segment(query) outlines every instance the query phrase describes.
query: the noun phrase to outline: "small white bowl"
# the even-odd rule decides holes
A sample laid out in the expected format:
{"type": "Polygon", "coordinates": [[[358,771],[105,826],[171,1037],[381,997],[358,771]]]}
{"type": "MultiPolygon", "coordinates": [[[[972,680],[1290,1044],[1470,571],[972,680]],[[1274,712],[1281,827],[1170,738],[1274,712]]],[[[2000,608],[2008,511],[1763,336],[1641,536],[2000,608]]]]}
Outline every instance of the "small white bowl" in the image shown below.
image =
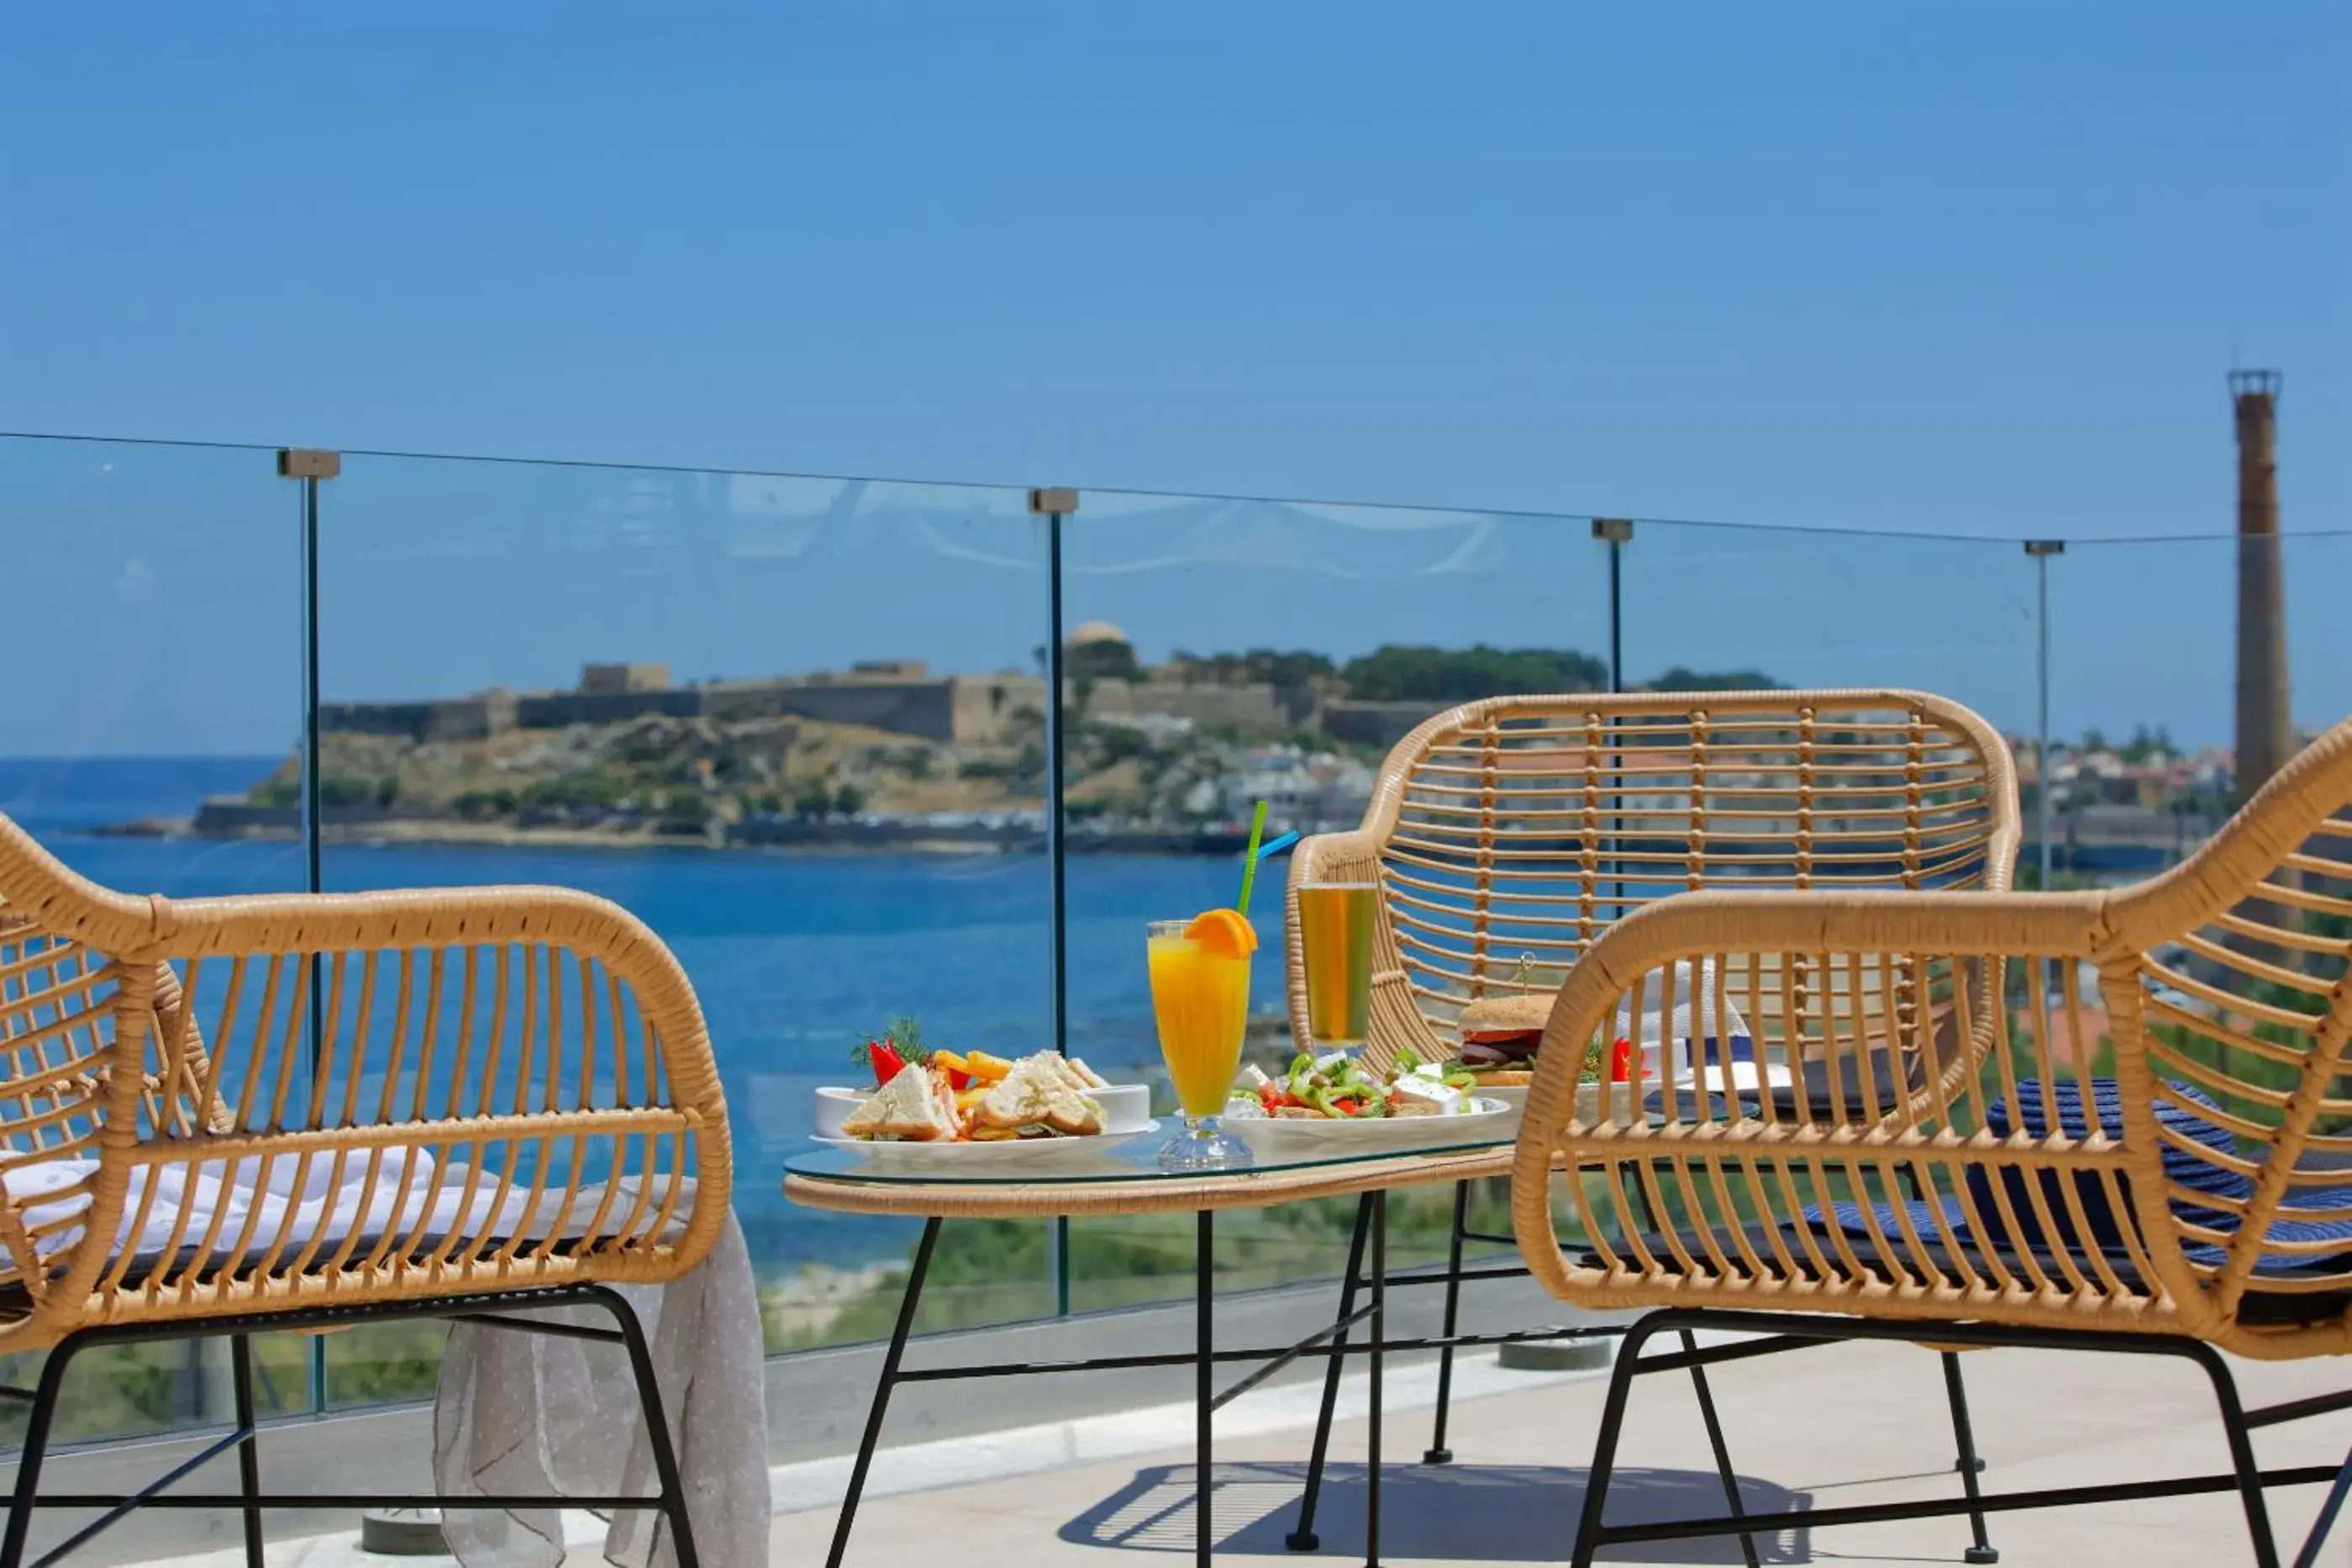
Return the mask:
{"type": "MultiPolygon", "coordinates": [[[[1102,1109],[1107,1134],[1130,1133],[1147,1130],[1152,1123],[1150,1084],[1116,1084],[1088,1091],[1089,1097],[1102,1109]]],[[[813,1134],[819,1138],[842,1138],[842,1123],[876,1091],[872,1089],[826,1086],[816,1089],[813,1134]]]]}
{"type": "Polygon", "coordinates": [[[814,1134],[819,1138],[838,1138],[842,1136],[842,1124],[872,1094],[873,1090],[828,1086],[816,1088],[814,1134]]]}

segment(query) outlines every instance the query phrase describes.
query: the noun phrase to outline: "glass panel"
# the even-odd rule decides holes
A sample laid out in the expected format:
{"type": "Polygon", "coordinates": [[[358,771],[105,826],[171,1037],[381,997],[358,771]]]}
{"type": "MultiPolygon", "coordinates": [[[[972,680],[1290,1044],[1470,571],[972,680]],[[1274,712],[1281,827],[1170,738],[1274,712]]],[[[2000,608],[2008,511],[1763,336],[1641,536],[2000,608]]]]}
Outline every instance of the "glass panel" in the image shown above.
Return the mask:
{"type": "MultiPolygon", "coordinates": [[[[1067,531],[1065,595],[1071,698],[1070,1047],[1114,1080],[1153,1079],[1169,1110],[1146,981],[1144,924],[1234,900],[1241,841],[1254,801],[1270,802],[1269,832],[1349,829],[1358,826],[1387,749],[1420,721],[1458,700],[1515,689],[1606,689],[1608,640],[1607,557],[1584,519],[1087,491],[1067,531]]],[[[1074,1225],[1071,1304],[1080,1310],[1178,1297],[1190,1288],[1191,1221],[1181,1215],[1074,1225]]],[[[1355,1205],[1345,1201],[1234,1215],[1219,1226],[1220,1270],[1236,1286],[1328,1276],[1343,1268],[1355,1205]]],[[[1286,868],[1276,861],[1262,873],[1251,912],[1262,937],[1254,969],[1247,1058],[1278,1070],[1293,1051],[1283,1004],[1281,891],[1286,868]]],[[[1391,1205],[1392,1245],[1401,1259],[1443,1249],[1451,1197],[1391,1205]]]]}
{"type": "MultiPolygon", "coordinates": [[[[272,449],[0,437],[0,541],[5,544],[11,679],[0,683],[0,809],[82,874],[123,891],[180,897],[299,889],[303,864],[294,844],[214,837],[191,832],[207,796],[240,785],[300,731],[299,487],[277,477],[272,449]]],[[[75,1363],[60,1411],[58,1436],[71,1440],[130,1435],[228,1417],[226,1342],[211,1344],[120,1346],[91,1352],[75,1363]]],[[[279,1414],[307,1405],[306,1340],[268,1335],[256,1342],[263,1408],[279,1414]]],[[[0,1361],[0,1380],[27,1385],[41,1358],[37,1353],[0,1361]]],[[[0,1445],[20,1440],[23,1407],[0,1408],[0,1445]]]]}
{"type": "Polygon", "coordinates": [[[1622,600],[1624,675],[1627,688],[1702,689],[1769,683],[1796,688],[1886,687],[1922,689],[1965,703],[2005,735],[2032,734],[2035,720],[2035,588],[2032,564],[2015,540],[1967,540],[1643,521],[1625,548],[1622,600]]]}
{"type": "MultiPolygon", "coordinates": [[[[816,1085],[862,1082],[852,1049],[904,1013],[938,1046],[1021,1053],[1049,1041],[1048,878],[1042,840],[1043,682],[1035,665],[1047,606],[1043,534],[1019,490],[355,455],[332,489],[322,525],[321,658],[325,883],[331,889],[487,883],[561,883],[608,896],[646,920],[674,949],[697,988],[719,1056],[734,1131],[735,1202],[759,1269],[773,1348],[874,1331],[866,1305],[907,1256],[913,1228],[888,1221],[821,1215],[784,1203],[781,1164],[808,1136],[816,1085]]],[[[997,1248],[972,1269],[942,1268],[934,1323],[999,1319],[1051,1310],[1042,1233],[1014,1255],[997,1248]]],[[[329,1346],[336,1401],[414,1396],[429,1387],[431,1358],[399,1336],[348,1334],[329,1346]]],[[[278,802],[291,773],[283,765],[256,797],[278,802]]]]}
{"type": "Polygon", "coordinates": [[[2050,563],[2052,753],[2050,814],[2053,887],[2129,880],[2172,863],[2229,815],[2234,722],[2237,544],[2233,537],[2074,544],[2050,563]]]}
{"type": "Polygon", "coordinates": [[[2352,582],[2352,531],[2289,533],[2284,541],[2286,637],[2292,710],[2301,734],[2316,733],[2352,715],[2352,658],[2346,657],[2348,645],[2344,584],[2352,582]]]}
{"type": "MultiPolygon", "coordinates": [[[[2118,881],[2168,865],[2202,841],[2230,813],[2234,773],[2239,541],[2230,536],[2073,545],[2051,565],[2053,761],[2053,857],[2060,880],[2118,881]]],[[[2341,656],[2345,641],[2336,586],[2352,567],[2352,534],[2289,532],[2281,542],[2290,708],[2298,738],[2307,738],[2352,712],[2352,668],[2341,656]]]]}

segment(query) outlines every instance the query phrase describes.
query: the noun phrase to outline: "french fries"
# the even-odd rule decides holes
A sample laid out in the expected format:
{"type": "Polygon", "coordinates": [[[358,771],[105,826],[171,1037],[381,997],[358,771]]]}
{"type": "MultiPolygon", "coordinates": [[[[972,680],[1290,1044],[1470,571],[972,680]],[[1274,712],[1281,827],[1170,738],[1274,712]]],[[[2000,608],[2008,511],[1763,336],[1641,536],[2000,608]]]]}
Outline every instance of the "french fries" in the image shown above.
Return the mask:
{"type": "Polygon", "coordinates": [[[1012,1061],[975,1048],[964,1059],[964,1068],[976,1082],[994,1083],[1002,1080],[1010,1074],[1015,1063],[1012,1061]]]}

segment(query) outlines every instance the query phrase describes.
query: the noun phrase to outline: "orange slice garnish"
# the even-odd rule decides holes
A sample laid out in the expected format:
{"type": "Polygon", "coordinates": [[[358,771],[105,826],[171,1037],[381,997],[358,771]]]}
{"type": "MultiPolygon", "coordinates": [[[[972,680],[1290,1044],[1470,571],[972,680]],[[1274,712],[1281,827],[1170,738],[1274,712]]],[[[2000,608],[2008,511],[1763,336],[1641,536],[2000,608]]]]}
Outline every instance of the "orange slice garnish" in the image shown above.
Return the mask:
{"type": "Polygon", "coordinates": [[[1222,957],[1232,959],[1242,959],[1257,949],[1258,940],[1253,926],[1239,911],[1228,907],[1203,911],[1187,925],[1184,933],[1187,940],[1222,957]]]}

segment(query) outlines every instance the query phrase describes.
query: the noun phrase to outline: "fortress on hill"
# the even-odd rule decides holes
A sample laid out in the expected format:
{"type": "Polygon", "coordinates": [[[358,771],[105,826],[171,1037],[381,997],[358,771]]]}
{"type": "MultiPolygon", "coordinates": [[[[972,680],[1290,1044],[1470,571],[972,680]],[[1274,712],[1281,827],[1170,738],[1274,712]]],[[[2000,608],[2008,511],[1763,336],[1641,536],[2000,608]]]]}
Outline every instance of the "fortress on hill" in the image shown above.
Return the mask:
{"type": "MultiPolygon", "coordinates": [[[[666,664],[590,663],[574,689],[516,693],[499,688],[464,697],[321,704],[322,731],[392,736],[415,742],[478,741],[508,733],[623,722],[649,715],[731,722],[790,717],[851,725],[948,744],[992,744],[1006,741],[1045,710],[1046,684],[1039,675],[1012,670],[984,675],[935,674],[920,660],[873,660],[838,671],[677,685],[666,664]]],[[[1185,680],[1168,670],[1142,668],[1134,679],[1106,678],[1066,684],[1065,700],[1099,721],[1139,720],[1148,714],[1253,735],[1284,734],[1312,726],[1354,743],[1385,746],[1443,704],[1349,701],[1307,685],[1185,680]]]]}
{"type": "Polygon", "coordinates": [[[674,686],[665,664],[590,664],[572,689],[519,693],[496,689],[461,698],[322,704],[319,721],[325,731],[390,735],[418,742],[481,740],[518,730],[561,730],[576,724],[606,725],[650,715],[724,722],[793,717],[854,725],[945,742],[986,742],[1002,737],[1021,707],[1042,711],[1045,686],[1040,678],[1013,672],[991,676],[932,676],[921,661],[874,661],[856,664],[848,671],[674,686]]]}

